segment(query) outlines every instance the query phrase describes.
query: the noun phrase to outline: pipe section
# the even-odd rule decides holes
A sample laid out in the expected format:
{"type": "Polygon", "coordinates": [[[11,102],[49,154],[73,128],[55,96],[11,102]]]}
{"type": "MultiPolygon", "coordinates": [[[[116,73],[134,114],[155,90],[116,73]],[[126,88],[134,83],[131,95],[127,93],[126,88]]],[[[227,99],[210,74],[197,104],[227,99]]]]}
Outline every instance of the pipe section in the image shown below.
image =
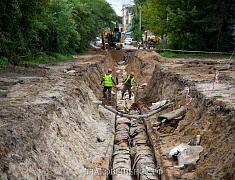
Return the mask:
{"type": "Polygon", "coordinates": [[[172,103],[168,103],[163,106],[162,107],[147,114],[140,115],[136,115],[126,114],[120,112],[114,109],[109,106],[103,104],[102,101],[92,101],[95,103],[99,105],[101,105],[106,109],[114,113],[115,114],[120,116],[123,117],[131,118],[136,119],[147,118],[157,113],[158,113],[167,107],[171,105],[172,105],[172,103]]]}
{"type": "MultiPolygon", "coordinates": [[[[131,100],[124,98],[126,100],[121,100],[122,91],[122,84],[119,84],[120,88],[118,88],[116,93],[117,99],[116,109],[106,105],[101,101],[92,101],[95,103],[102,106],[106,109],[116,114],[114,146],[112,160],[112,170],[110,178],[113,180],[158,180],[160,176],[158,173],[157,165],[156,164],[154,155],[151,148],[151,144],[148,135],[144,119],[158,113],[173,104],[168,102],[159,108],[157,109],[152,109],[153,111],[147,114],[140,115],[140,108],[130,108],[134,103],[134,99],[133,95],[131,100]]],[[[117,77],[124,77],[124,67],[119,67],[119,71],[117,71],[117,77]],[[118,73],[122,73],[122,76],[119,74],[118,73]]],[[[125,81],[121,78],[120,78],[120,82],[125,81]]]]}
{"type": "Polygon", "coordinates": [[[150,146],[151,146],[144,122],[145,121],[143,121],[139,119],[133,119],[131,120],[132,124],[130,126],[130,132],[131,150],[133,159],[133,163],[132,167],[136,172],[135,174],[137,179],[144,180],[153,179],[157,180],[158,178],[158,170],[155,161],[154,155],[150,146]]]}
{"type": "Polygon", "coordinates": [[[172,120],[182,116],[186,113],[187,109],[188,108],[183,106],[181,107],[180,108],[170,112],[160,115],[158,117],[157,121],[154,122],[154,124],[158,124],[164,122],[162,123],[167,122],[168,122],[172,120]]]}
{"type": "Polygon", "coordinates": [[[129,144],[129,119],[121,117],[117,117],[116,124],[116,130],[115,134],[113,159],[112,170],[112,180],[132,180],[132,162],[129,144]]]}

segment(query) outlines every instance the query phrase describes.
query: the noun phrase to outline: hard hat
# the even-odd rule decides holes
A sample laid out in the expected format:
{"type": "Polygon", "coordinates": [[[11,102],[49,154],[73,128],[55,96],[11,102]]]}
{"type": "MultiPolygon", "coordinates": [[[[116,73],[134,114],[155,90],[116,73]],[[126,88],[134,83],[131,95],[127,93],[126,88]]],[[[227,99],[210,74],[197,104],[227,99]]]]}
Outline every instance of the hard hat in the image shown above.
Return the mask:
{"type": "Polygon", "coordinates": [[[133,76],[134,76],[134,72],[131,72],[130,75],[133,76]]]}
{"type": "Polygon", "coordinates": [[[112,70],[111,67],[110,69],[109,67],[108,72],[110,72],[111,74],[112,70]]]}

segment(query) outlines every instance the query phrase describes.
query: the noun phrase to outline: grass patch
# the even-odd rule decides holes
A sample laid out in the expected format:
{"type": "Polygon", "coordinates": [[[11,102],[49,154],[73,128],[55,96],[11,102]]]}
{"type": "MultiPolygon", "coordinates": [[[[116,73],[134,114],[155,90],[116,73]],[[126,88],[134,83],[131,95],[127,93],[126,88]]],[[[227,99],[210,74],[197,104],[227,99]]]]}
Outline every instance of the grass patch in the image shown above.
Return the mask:
{"type": "Polygon", "coordinates": [[[0,68],[2,68],[6,66],[8,62],[8,59],[4,57],[0,57],[0,68]]]}
{"type": "Polygon", "coordinates": [[[68,55],[56,54],[52,54],[54,55],[50,56],[49,60],[55,62],[67,61],[72,59],[74,57],[72,55],[68,55]]]}
{"type": "Polygon", "coordinates": [[[8,87],[6,86],[0,86],[0,90],[5,90],[3,91],[8,90],[8,87]]]}
{"type": "Polygon", "coordinates": [[[23,60],[24,59],[19,60],[18,65],[30,65],[41,64],[45,64],[53,62],[58,62],[71,60],[73,58],[72,55],[53,54],[49,55],[42,53],[44,54],[42,54],[35,56],[27,57],[27,58],[23,60]]]}
{"type": "Polygon", "coordinates": [[[213,54],[191,53],[185,53],[181,52],[177,53],[168,51],[163,51],[165,52],[158,52],[161,56],[169,58],[204,58],[221,59],[229,59],[231,58],[231,54],[213,54]]]}

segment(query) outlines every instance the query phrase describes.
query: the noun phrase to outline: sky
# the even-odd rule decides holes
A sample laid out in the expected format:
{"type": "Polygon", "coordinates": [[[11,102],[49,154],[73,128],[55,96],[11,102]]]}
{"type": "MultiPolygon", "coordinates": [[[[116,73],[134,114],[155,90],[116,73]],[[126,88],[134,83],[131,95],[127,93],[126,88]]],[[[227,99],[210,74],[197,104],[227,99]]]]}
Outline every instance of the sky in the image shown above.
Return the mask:
{"type": "Polygon", "coordinates": [[[116,12],[117,15],[122,16],[122,11],[121,11],[123,3],[124,4],[129,4],[133,5],[134,0],[106,0],[112,7],[116,12]]]}

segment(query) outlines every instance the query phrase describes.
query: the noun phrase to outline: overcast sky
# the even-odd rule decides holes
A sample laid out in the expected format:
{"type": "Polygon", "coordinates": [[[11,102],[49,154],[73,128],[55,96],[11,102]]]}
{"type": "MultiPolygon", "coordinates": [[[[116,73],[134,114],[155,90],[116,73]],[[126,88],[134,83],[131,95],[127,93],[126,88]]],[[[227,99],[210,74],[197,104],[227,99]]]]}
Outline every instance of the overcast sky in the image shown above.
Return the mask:
{"type": "Polygon", "coordinates": [[[129,0],[106,0],[110,5],[111,3],[112,8],[115,10],[117,15],[122,16],[122,11],[121,11],[123,3],[124,4],[129,4],[133,5],[134,3],[133,2],[134,0],[133,1],[129,0]]]}

